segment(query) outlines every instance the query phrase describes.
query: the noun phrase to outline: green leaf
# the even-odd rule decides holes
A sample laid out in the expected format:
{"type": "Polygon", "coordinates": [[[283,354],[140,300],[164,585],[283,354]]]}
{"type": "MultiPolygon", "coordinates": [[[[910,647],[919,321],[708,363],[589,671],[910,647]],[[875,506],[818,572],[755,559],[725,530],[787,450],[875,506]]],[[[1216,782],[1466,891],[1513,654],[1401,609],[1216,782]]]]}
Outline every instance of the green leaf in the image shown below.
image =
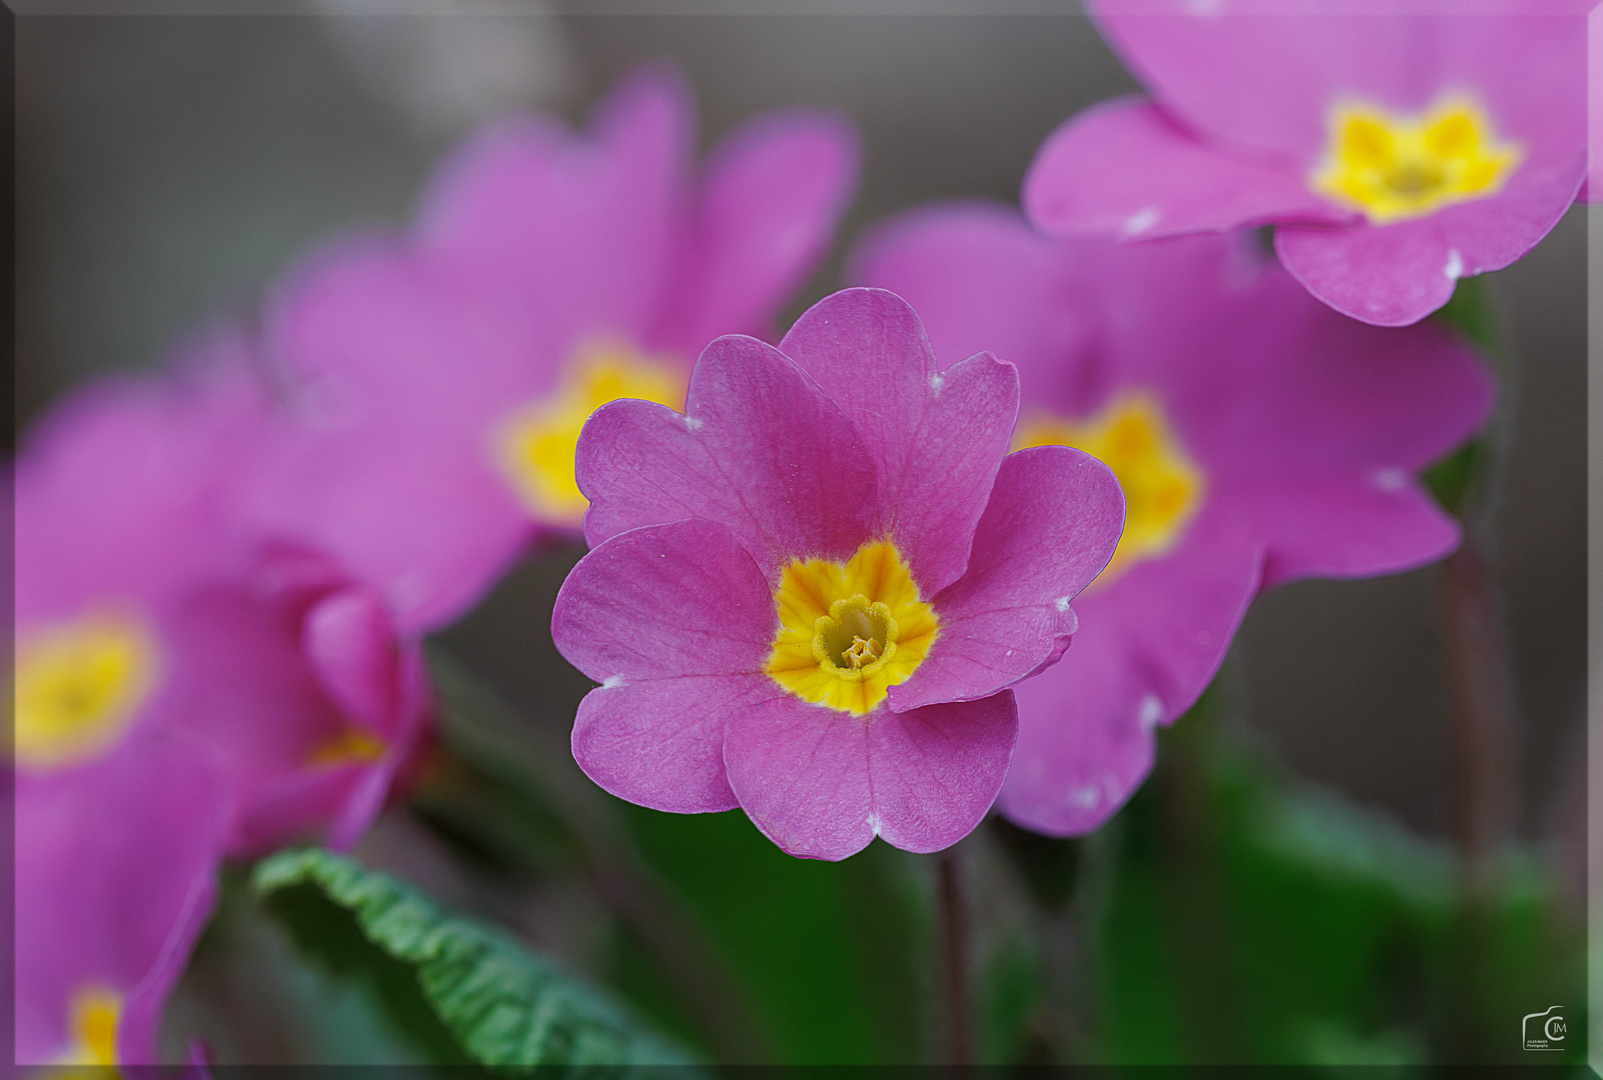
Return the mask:
{"type": "Polygon", "coordinates": [[[186,1059],[191,1040],[200,1037],[214,1066],[270,1061],[287,1065],[388,1065],[471,1064],[425,1001],[410,967],[368,946],[349,914],[320,899],[312,921],[291,923],[264,908],[248,880],[248,870],[231,865],[221,874],[218,906],[164,1012],[163,1058],[174,1061],[186,1059]],[[297,946],[297,937],[316,936],[316,958],[297,946]]]}
{"type": "Polygon", "coordinates": [[[555,1065],[616,1066],[687,1064],[689,1056],[642,1025],[626,1008],[605,993],[554,967],[499,930],[442,913],[432,902],[388,875],[368,871],[350,860],[318,849],[284,851],[259,863],[252,881],[259,891],[303,908],[320,900],[350,913],[366,941],[385,956],[411,968],[424,1000],[472,1061],[491,1067],[524,1068],[555,1065]]]}

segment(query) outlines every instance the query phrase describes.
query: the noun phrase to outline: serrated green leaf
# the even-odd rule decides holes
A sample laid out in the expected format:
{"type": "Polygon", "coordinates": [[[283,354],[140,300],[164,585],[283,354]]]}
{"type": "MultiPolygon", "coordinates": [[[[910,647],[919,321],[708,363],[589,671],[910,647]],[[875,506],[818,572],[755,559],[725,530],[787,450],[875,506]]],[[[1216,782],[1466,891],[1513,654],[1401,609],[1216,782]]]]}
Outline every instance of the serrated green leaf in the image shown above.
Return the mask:
{"type": "Polygon", "coordinates": [[[411,966],[425,999],[471,1060],[490,1067],[683,1065],[691,1063],[687,1054],[653,1032],[611,996],[550,964],[504,933],[472,921],[448,915],[410,887],[385,874],[368,871],[352,861],[320,849],[283,851],[259,863],[252,882],[263,894],[288,894],[307,889],[351,915],[369,943],[389,957],[411,966]]]}

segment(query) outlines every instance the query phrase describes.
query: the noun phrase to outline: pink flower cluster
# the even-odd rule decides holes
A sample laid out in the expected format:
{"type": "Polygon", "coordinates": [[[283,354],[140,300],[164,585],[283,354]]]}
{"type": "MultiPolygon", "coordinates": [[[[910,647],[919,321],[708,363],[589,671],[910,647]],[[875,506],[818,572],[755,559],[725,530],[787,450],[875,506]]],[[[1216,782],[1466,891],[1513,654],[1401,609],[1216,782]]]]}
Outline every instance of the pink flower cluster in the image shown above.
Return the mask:
{"type": "Polygon", "coordinates": [[[576,535],[584,505],[573,479],[573,450],[586,417],[605,400],[632,395],[681,405],[693,357],[721,331],[765,332],[773,313],[825,252],[855,180],[857,147],[851,128],[831,114],[798,110],[761,117],[728,137],[697,171],[689,93],[673,73],[647,70],[619,87],[581,134],[543,117],[506,122],[483,132],[443,166],[411,231],[344,242],[308,261],[270,299],[259,335],[223,330],[204,337],[157,379],[116,379],[80,390],[34,429],[15,464],[16,554],[17,1057],[20,1063],[154,1063],[160,1010],[210,912],[218,863],[307,838],[346,848],[365,832],[407,770],[418,767],[431,705],[419,642],[472,606],[534,539],[551,530],[576,535]]]}
{"type": "Polygon", "coordinates": [[[1045,143],[1024,185],[1024,211],[970,203],[917,210],[868,236],[850,264],[856,287],[819,301],[773,346],[771,319],[827,251],[856,179],[856,137],[839,117],[805,110],[762,116],[725,139],[697,169],[689,94],[674,75],[651,70],[624,81],[580,134],[544,117],[492,125],[444,164],[409,231],[349,239],[313,257],[272,294],[259,332],[215,331],[157,379],[110,381],[76,393],[33,431],[16,463],[17,1054],[20,1062],[150,1063],[161,1009],[209,912],[218,863],[308,837],[348,848],[423,757],[431,704],[420,639],[462,615],[544,534],[582,536],[592,548],[564,585],[551,620],[557,647],[598,684],[578,710],[572,750],[597,784],[635,803],[681,813],[741,809],[786,852],[839,860],[878,838],[915,852],[954,844],[991,809],[1054,836],[1095,829],[1150,769],[1156,735],[1207,687],[1254,596],[1283,580],[1391,573],[1442,557],[1459,539],[1416,475],[1472,435],[1492,409],[1492,385],[1465,344],[1424,316],[1447,300],[1457,278],[1506,265],[1534,245],[1573,201],[1587,168],[1579,7],[1495,2],[1358,16],[1292,0],[1097,0],[1094,15],[1155,96],[1110,103],[1069,121],[1045,143]],[[1236,229],[1274,223],[1277,261],[1236,229]]]}

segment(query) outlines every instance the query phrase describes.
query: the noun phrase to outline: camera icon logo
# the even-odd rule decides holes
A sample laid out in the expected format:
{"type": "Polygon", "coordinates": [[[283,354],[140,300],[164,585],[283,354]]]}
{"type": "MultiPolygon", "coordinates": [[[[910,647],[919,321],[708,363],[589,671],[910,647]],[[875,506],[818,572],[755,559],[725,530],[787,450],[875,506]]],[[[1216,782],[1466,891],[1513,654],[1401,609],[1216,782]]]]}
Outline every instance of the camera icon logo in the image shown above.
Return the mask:
{"type": "Polygon", "coordinates": [[[1548,1051],[1564,1049],[1563,1043],[1566,1035],[1566,1025],[1561,1006],[1555,1005],[1540,1013],[1529,1014],[1524,1017],[1522,1023],[1523,1048],[1532,1051],[1548,1051]]]}

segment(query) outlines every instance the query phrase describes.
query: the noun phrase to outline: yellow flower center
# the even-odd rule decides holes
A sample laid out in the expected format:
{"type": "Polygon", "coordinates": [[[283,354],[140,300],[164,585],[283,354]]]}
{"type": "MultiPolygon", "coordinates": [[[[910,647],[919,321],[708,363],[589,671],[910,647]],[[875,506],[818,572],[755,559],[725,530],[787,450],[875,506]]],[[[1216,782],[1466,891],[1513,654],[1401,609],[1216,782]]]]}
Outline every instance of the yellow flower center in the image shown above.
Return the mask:
{"type": "Polygon", "coordinates": [[[81,762],[115,745],[155,685],[158,662],[154,636],[142,621],[126,613],[97,613],[21,637],[18,644],[15,674],[15,760],[21,765],[40,769],[81,762]]]}
{"type": "Polygon", "coordinates": [[[682,410],[689,376],[682,365],[673,359],[646,357],[626,344],[603,341],[581,346],[567,365],[563,379],[555,391],[517,411],[497,428],[494,439],[495,458],[519,496],[534,515],[547,522],[569,525],[579,523],[588,504],[575,480],[575,451],[584,423],[599,407],[619,398],[639,398],[682,410]]]}
{"type": "Polygon", "coordinates": [[[807,701],[857,715],[868,714],[884,700],[890,686],[906,681],[925,659],[939,632],[939,620],[931,606],[923,601],[904,561],[891,541],[866,543],[844,564],[819,559],[793,560],[784,570],[774,596],[780,624],[766,670],[778,685],[807,701]]]}
{"type": "Polygon", "coordinates": [[[1161,406],[1149,396],[1137,393],[1118,396],[1096,415],[1086,420],[1071,420],[1042,413],[1021,422],[1014,436],[1014,450],[1043,445],[1066,445],[1080,449],[1105,463],[1113,471],[1124,493],[1126,505],[1125,527],[1114,556],[1092,586],[1105,585],[1138,560],[1163,555],[1173,548],[1201,504],[1205,486],[1202,470],[1188,455],[1167,422],[1161,406]]]}
{"type": "Polygon", "coordinates": [[[1329,120],[1330,136],[1325,159],[1309,179],[1312,189],[1342,205],[1363,212],[1373,224],[1385,224],[1427,215],[1443,207],[1492,195],[1500,189],[1524,155],[1518,143],[1497,141],[1488,115],[1473,102],[1463,98],[1448,98],[1419,115],[1399,115],[1376,106],[1348,102],[1332,109],[1329,120]]]}
{"type": "Polygon", "coordinates": [[[366,730],[353,726],[347,726],[342,731],[318,744],[309,757],[309,764],[316,766],[341,766],[350,764],[373,763],[382,759],[387,748],[384,742],[366,730]]]}
{"type": "Polygon", "coordinates": [[[66,1080],[70,1077],[85,1077],[115,1075],[111,1067],[116,1066],[116,1035],[123,1004],[121,996],[112,991],[97,987],[90,987],[77,991],[69,1007],[69,1029],[70,1045],[54,1063],[61,1067],[47,1074],[53,1080],[66,1080]]]}

